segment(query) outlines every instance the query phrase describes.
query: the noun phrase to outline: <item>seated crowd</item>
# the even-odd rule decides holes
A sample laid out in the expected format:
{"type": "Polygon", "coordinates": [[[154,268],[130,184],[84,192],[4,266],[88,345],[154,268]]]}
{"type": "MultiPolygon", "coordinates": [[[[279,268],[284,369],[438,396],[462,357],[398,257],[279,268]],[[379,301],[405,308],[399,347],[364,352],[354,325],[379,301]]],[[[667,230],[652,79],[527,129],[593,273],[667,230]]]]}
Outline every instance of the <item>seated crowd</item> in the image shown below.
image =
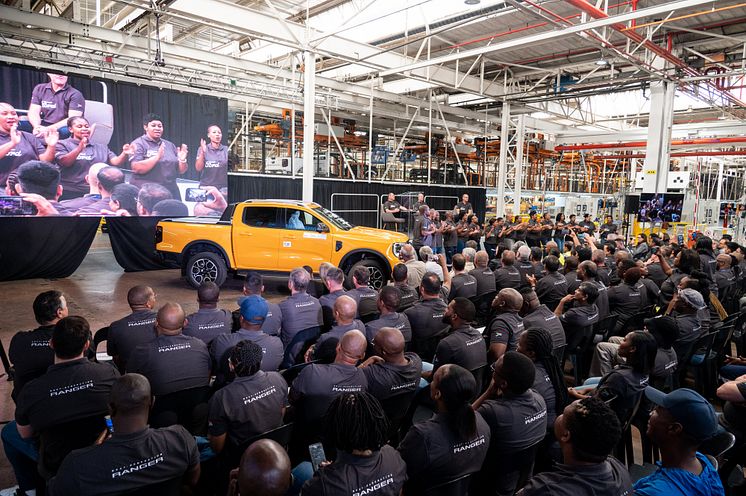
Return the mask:
{"type": "Polygon", "coordinates": [[[386,495],[453,494],[494,495],[725,495],[715,464],[699,448],[727,428],[744,446],[746,421],[746,359],[728,357],[718,395],[726,403],[720,419],[707,399],[683,385],[687,365],[707,359],[713,347],[701,350],[703,336],[731,330],[721,349],[729,346],[743,284],[746,249],[728,241],[719,246],[701,236],[694,251],[653,236],[646,255],[636,255],[613,233],[603,241],[574,235],[561,252],[552,240],[532,249],[521,242],[496,245],[493,256],[470,239],[447,267],[445,256],[404,245],[389,286],[370,288],[367,268],[351,271],[348,282],[342,269],[324,263],[318,285],[308,267],[294,269],[288,279],[289,296],[277,305],[266,300],[261,274],[248,273],[236,311],[220,309],[220,288],[209,281],[197,289],[198,311],[188,316],[177,302],[157,303],[154,289],[135,285],[126,295],[132,312],[93,335],[85,318],[69,315],[66,297],[58,291],[43,291],[33,302],[38,328],[14,335],[9,351],[14,381],[15,420],[2,429],[2,444],[16,476],[19,494],[101,494],[386,495]],[[632,422],[660,453],[660,464],[652,474],[634,478],[624,457],[624,435],[632,422]],[[106,348],[107,360],[95,353],[96,344],[106,348]]]}

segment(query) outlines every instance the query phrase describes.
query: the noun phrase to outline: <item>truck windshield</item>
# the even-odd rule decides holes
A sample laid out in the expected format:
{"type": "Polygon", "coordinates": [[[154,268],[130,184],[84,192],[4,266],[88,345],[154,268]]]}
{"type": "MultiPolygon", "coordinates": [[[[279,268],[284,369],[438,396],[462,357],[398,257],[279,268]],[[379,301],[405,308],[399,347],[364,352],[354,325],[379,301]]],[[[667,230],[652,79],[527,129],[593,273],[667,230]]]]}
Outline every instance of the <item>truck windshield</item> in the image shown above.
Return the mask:
{"type": "Polygon", "coordinates": [[[345,219],[329,210],[319,206],[313,208],[314,212],[315,212],[338,228],[344,230],[351,230],[354,226],[345,220],[345,219]]]}

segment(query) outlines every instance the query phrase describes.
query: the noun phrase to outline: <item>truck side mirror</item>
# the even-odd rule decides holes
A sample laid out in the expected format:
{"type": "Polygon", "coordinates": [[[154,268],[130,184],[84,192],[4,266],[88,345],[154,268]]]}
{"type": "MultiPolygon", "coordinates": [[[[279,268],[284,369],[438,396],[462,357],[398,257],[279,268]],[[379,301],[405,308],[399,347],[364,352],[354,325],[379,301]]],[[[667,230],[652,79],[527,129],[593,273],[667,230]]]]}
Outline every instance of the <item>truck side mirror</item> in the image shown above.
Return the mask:
{"type": "Polygon", "coordinates": [[[327,233],[329,232],[329,228],[328,227],[325,223],[321,222],[317,224],[317,226],[316,231],[320,233],[327,233]]]}

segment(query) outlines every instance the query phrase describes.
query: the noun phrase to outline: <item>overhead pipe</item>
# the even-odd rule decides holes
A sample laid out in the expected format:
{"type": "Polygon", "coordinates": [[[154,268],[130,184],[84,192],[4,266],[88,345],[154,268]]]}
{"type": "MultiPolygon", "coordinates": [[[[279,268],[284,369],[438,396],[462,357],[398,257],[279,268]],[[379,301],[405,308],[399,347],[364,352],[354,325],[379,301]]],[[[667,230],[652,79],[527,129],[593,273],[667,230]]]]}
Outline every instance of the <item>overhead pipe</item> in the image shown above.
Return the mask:
{"type": "MultiPolygon", "coordinates": [[[[671,158],[690,157],[721,156],[746,156],[746,149],[742,150],[712,151],[701,151],[675,152],[670,154],[671,158]]],[[[646,158],[646,153],[638,153],[636,154],[623,154],[601,155],[594,156],[597,159],[641,159],[646,158]]]]}
{"type": "MultiPolygon", "coordinates": [[[[633,141],[629,142],[605,143],[588,144],[566,145],[560,145],[555,147],[555,151],[560,152],[608,149],[645,148],[647,145],[647,141],[633,141]]],[[[746,143],[746,136],[740,137],[705,138],[681,139],[671,140],[671,146],[708,145],[716,145],[736,143],[746,143]]]]}
{"type": "MultiPolygon", "coordinates": [[[[700,72],[690,66],[683,60],[664,48],[643,37],[635,31],[628,30],[626,25],[619,23],[613,23],[611,28],[638,44],[640,44],[646,48],[691,76],[702,76],[700,72]]],[[[607,13],[584,0],[566,0],[568,3],[585,12],[595,19],[604,19],[610,17],[607,13]]],[[[709,86],[719,93],[734,105],[741,107],[746,107],[746,103],[741,101],[729,92],[721,90],[708,80],[705,84],[709,86]]]]}

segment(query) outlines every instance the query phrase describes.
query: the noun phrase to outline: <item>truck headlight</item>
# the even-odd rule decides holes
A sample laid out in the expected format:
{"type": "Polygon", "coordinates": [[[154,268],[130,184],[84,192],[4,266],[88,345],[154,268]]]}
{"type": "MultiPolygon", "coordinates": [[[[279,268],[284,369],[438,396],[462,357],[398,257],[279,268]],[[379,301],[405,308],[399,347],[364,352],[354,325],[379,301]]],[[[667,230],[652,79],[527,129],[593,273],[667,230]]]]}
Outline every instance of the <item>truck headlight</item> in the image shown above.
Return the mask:
{"type": "Polygon", "coordinates": [[[394,255],[398,258],[401,250],[405,243],[401,243],[397,242],[392,244],[392,251],[394,255]]]}

